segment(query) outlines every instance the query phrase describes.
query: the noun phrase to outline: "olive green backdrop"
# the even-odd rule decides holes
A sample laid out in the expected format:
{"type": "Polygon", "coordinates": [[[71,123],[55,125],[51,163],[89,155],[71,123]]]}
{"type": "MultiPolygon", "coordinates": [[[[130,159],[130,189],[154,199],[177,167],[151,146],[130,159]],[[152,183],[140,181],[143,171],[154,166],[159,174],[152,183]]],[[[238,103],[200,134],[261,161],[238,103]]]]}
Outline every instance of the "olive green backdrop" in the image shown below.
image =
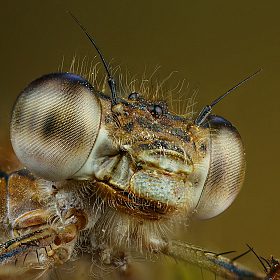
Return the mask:
{"type": "MultiPolygon", "coordinates": [[[[0,143],[0,153],[8,148],[9,119],[13,104],[18,94],[34,79],[44,74],[57,71],[64,57],[64,70],[67,71],[73,56],[94,58],[96,52],[83,33],[66,11],[70,10],[83,24],[99,45],[107,61],[114,59],[113,65],[125,63],[131,74],[142,74],[146,65],[148,74],[160,63],[161,67],[156,75],[162,80],[173,71],[178,71],[168,82],[168,86],[175,87],[179,81],[185,80],[185,88],[189,82],[190,93],[198,84],[199,91],[196,98],[198,111],[204,106],[260,68],[264,69],[260,74],[235,91],[231,95],[214,107],[213,112],[226,118],[236,126],[242,136],[246,151],[247,165],[246,178],[242,191],[229,209],[217,217],[206,221],[190,221],[190,225],[184,235],[179,238],[217,252],[235,250],[239,253],[245,252],[247,242],[262,256],[267,258],[272,254],[280,259],[280,246],[279,235],[280,225],[279,206],[280,186],[279,182],[280,154],[279,149],[280,127],[279,120],[280,92],[280,19],[279,15],[280,1],[171,1],[166,0],[118,1],[97,0],[71,1],[1,1],[0,8],[0,73],[0,122],[1,128],[0,143]]],[[[161,279],[182,279],[182,274],[194,270],[197,275],[192,277],[197,279],[202,278],[200,270],[172,261],[163,259],[164,266],[156,264],[161,279]]],[[[251,253],[239,260],[256,270],[262,271],[261,265],[251,253]]],[[[204,279],[215,279],[214,275],[204,273],[204,279]]],[[[158,272],[147,270],[151,278],[158,272]]],[[[153,263],[146,266],[154,269],[153,263]]],[[[140,264],[145,267],[144,261],[140,264]]]]}

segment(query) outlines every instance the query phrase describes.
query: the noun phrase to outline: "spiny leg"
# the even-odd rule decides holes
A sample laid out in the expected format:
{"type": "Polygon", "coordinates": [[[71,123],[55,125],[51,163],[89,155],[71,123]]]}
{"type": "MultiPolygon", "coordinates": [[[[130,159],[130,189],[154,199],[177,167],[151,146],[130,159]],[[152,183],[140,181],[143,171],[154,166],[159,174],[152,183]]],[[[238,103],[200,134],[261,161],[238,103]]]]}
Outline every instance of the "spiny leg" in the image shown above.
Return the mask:
{"type": "Polygon", "coordinates": [[[152,240],[147,248],[154,253],[161,253],[183,261],[189,263],[200,266],[202,268],[210,271],[226,279],[264,279],[265,276],[252,272],[229,259],[219,254],[212,253],[205,250],[199,247],[180,241],[170,240],[172,241],[156,240],[152,240]]]}

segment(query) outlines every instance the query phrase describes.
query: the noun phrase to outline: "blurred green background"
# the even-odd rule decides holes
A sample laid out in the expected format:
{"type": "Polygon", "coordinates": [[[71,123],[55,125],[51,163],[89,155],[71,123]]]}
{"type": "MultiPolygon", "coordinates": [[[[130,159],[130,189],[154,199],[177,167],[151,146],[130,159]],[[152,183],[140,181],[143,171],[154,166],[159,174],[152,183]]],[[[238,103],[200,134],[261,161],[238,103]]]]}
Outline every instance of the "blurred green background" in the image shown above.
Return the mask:
{"type": "MultiPolygon", "coordinates": [[[[239,254],[247,250],[246,243],[250,244],[261,256],[268,258],[272,254],[280,259],[280,243],[278,233],[280,229],[279,204],[280,187],[278,178],[280,153],[279,149],[280,127],[279,123],[280,85],[280,69],[279,65],[280,33],[280,1],[186,1],[156,0],[128,1],[88,0],[48,1],[23,0],[19,1],[1,1],[0,8],[0,60],[1,82],[0,123],[1,127],[0,144],[0,153],[7,150],[9,138],[9,121],[13,103],[20,92],[34,79],[44,74],[58,71],[64,57],[64,71],[68,70],[72,59],[75,54],[82,59],[85,55],[92,59],[97,54],[86,37],[65,10],[69,10],[79,19],[96,41],[107,61],[114,59],[113,65],[125,63],[131,74],[142,74],[146,65],[148,75],[152,73],[157,64],[162,65],[156,76],[163,80],[173,71],[178,71],[168,82],[168,86],[175,87],[179,81],[185,80],[185,87],[189,84],[190,93],[198,85],[196,112],[207,104],[260,68],[264,69],[260,74],[235,91],[231,95],[215,106],[213,112],[224,117],[234,124],[241,134],[246,149],[247,169],[244,187],[236,200],[228,210],[215,218],[205,221],[191,221],[184,235],[179,238],[217,252],[236,250],[239,254]]],[[[153,279],[156,274],[162,279],[183,279],[183,273],[195,273],[187,279],[202,279],[201,270],[168,260],[168,264],[163,260],[164,265],[141,262],[141,266],[151,268],[141,273],[147,274],[153,279]]],[[[261,266],[251,253],[239,260],[254,270],[262,270],[261,266]]],[[[204,272],[204,279],[215,279],[215,275],[204,272]]]]}

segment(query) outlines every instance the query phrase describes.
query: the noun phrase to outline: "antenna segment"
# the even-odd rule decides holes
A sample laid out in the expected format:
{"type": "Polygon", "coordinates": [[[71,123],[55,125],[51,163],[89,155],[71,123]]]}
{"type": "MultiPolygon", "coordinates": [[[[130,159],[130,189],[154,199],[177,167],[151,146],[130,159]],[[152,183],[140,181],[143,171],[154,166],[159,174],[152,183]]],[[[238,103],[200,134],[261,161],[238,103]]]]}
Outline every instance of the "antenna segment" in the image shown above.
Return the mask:
{"type": "Polygon", "coordinates": [[[85,33],[99,54],[108,75],[108,82],[112,96],[112,107],[118,104],[118,98],[116,88],[116,84],[115,80],[111,75],[109,69],[105,60],[101,52],[96,44],[87,31],[82,25],[71,12],[67,11],[78,24],[82,29],[85,33]]]}
{"type": "Polygon", "coordinates": [[[202,110],[198,116],[195,121],[195,125],[198,126],[200,126],[205,120],[208,117],[212,110],[212,107],[216,104],[227,95],[235,89],[237,88],[250,79],[256,75],[261,71],[262,71],[262,68],[247,78],[245,79],[241,82],[233,87],[221,96],[214,101],[209,105],[206,105],[202,110]]]}

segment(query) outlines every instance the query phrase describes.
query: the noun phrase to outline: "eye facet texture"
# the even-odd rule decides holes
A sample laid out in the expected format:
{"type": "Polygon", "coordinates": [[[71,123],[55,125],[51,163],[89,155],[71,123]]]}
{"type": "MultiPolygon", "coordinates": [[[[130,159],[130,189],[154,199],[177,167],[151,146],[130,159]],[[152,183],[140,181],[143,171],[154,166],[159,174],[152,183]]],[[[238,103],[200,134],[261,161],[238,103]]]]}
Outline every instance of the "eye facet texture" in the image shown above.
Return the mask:
{"type": "Polygon", "coordinates": [[[98,98],[93,91],[93,88],[87,81],[80,77],[69,73],[54,73],[45,75],[31,83],[20,95],[13,109],[11,124],[11,139],[14,150],[20,161],[31,171],[45,179],[54,181],[66,179],[70,177],[78,171],[85,163],[91,151],[97,137],[100,125],[101,111],[98,98]]]}
{"type": "Polygon", "coordinates": [[[200,219],[207,219],[215,216],[227,209],[236,197],[243,183],[245,172],[245,154],[243,144],[240,136],[238,132],[232,124],[226,120],[217,116],[213,115],[208,118],[211,134],[210,133],[211,140],[210,165],[204,186],[198,203],[196,209],[196,217],[200,219]]]}

